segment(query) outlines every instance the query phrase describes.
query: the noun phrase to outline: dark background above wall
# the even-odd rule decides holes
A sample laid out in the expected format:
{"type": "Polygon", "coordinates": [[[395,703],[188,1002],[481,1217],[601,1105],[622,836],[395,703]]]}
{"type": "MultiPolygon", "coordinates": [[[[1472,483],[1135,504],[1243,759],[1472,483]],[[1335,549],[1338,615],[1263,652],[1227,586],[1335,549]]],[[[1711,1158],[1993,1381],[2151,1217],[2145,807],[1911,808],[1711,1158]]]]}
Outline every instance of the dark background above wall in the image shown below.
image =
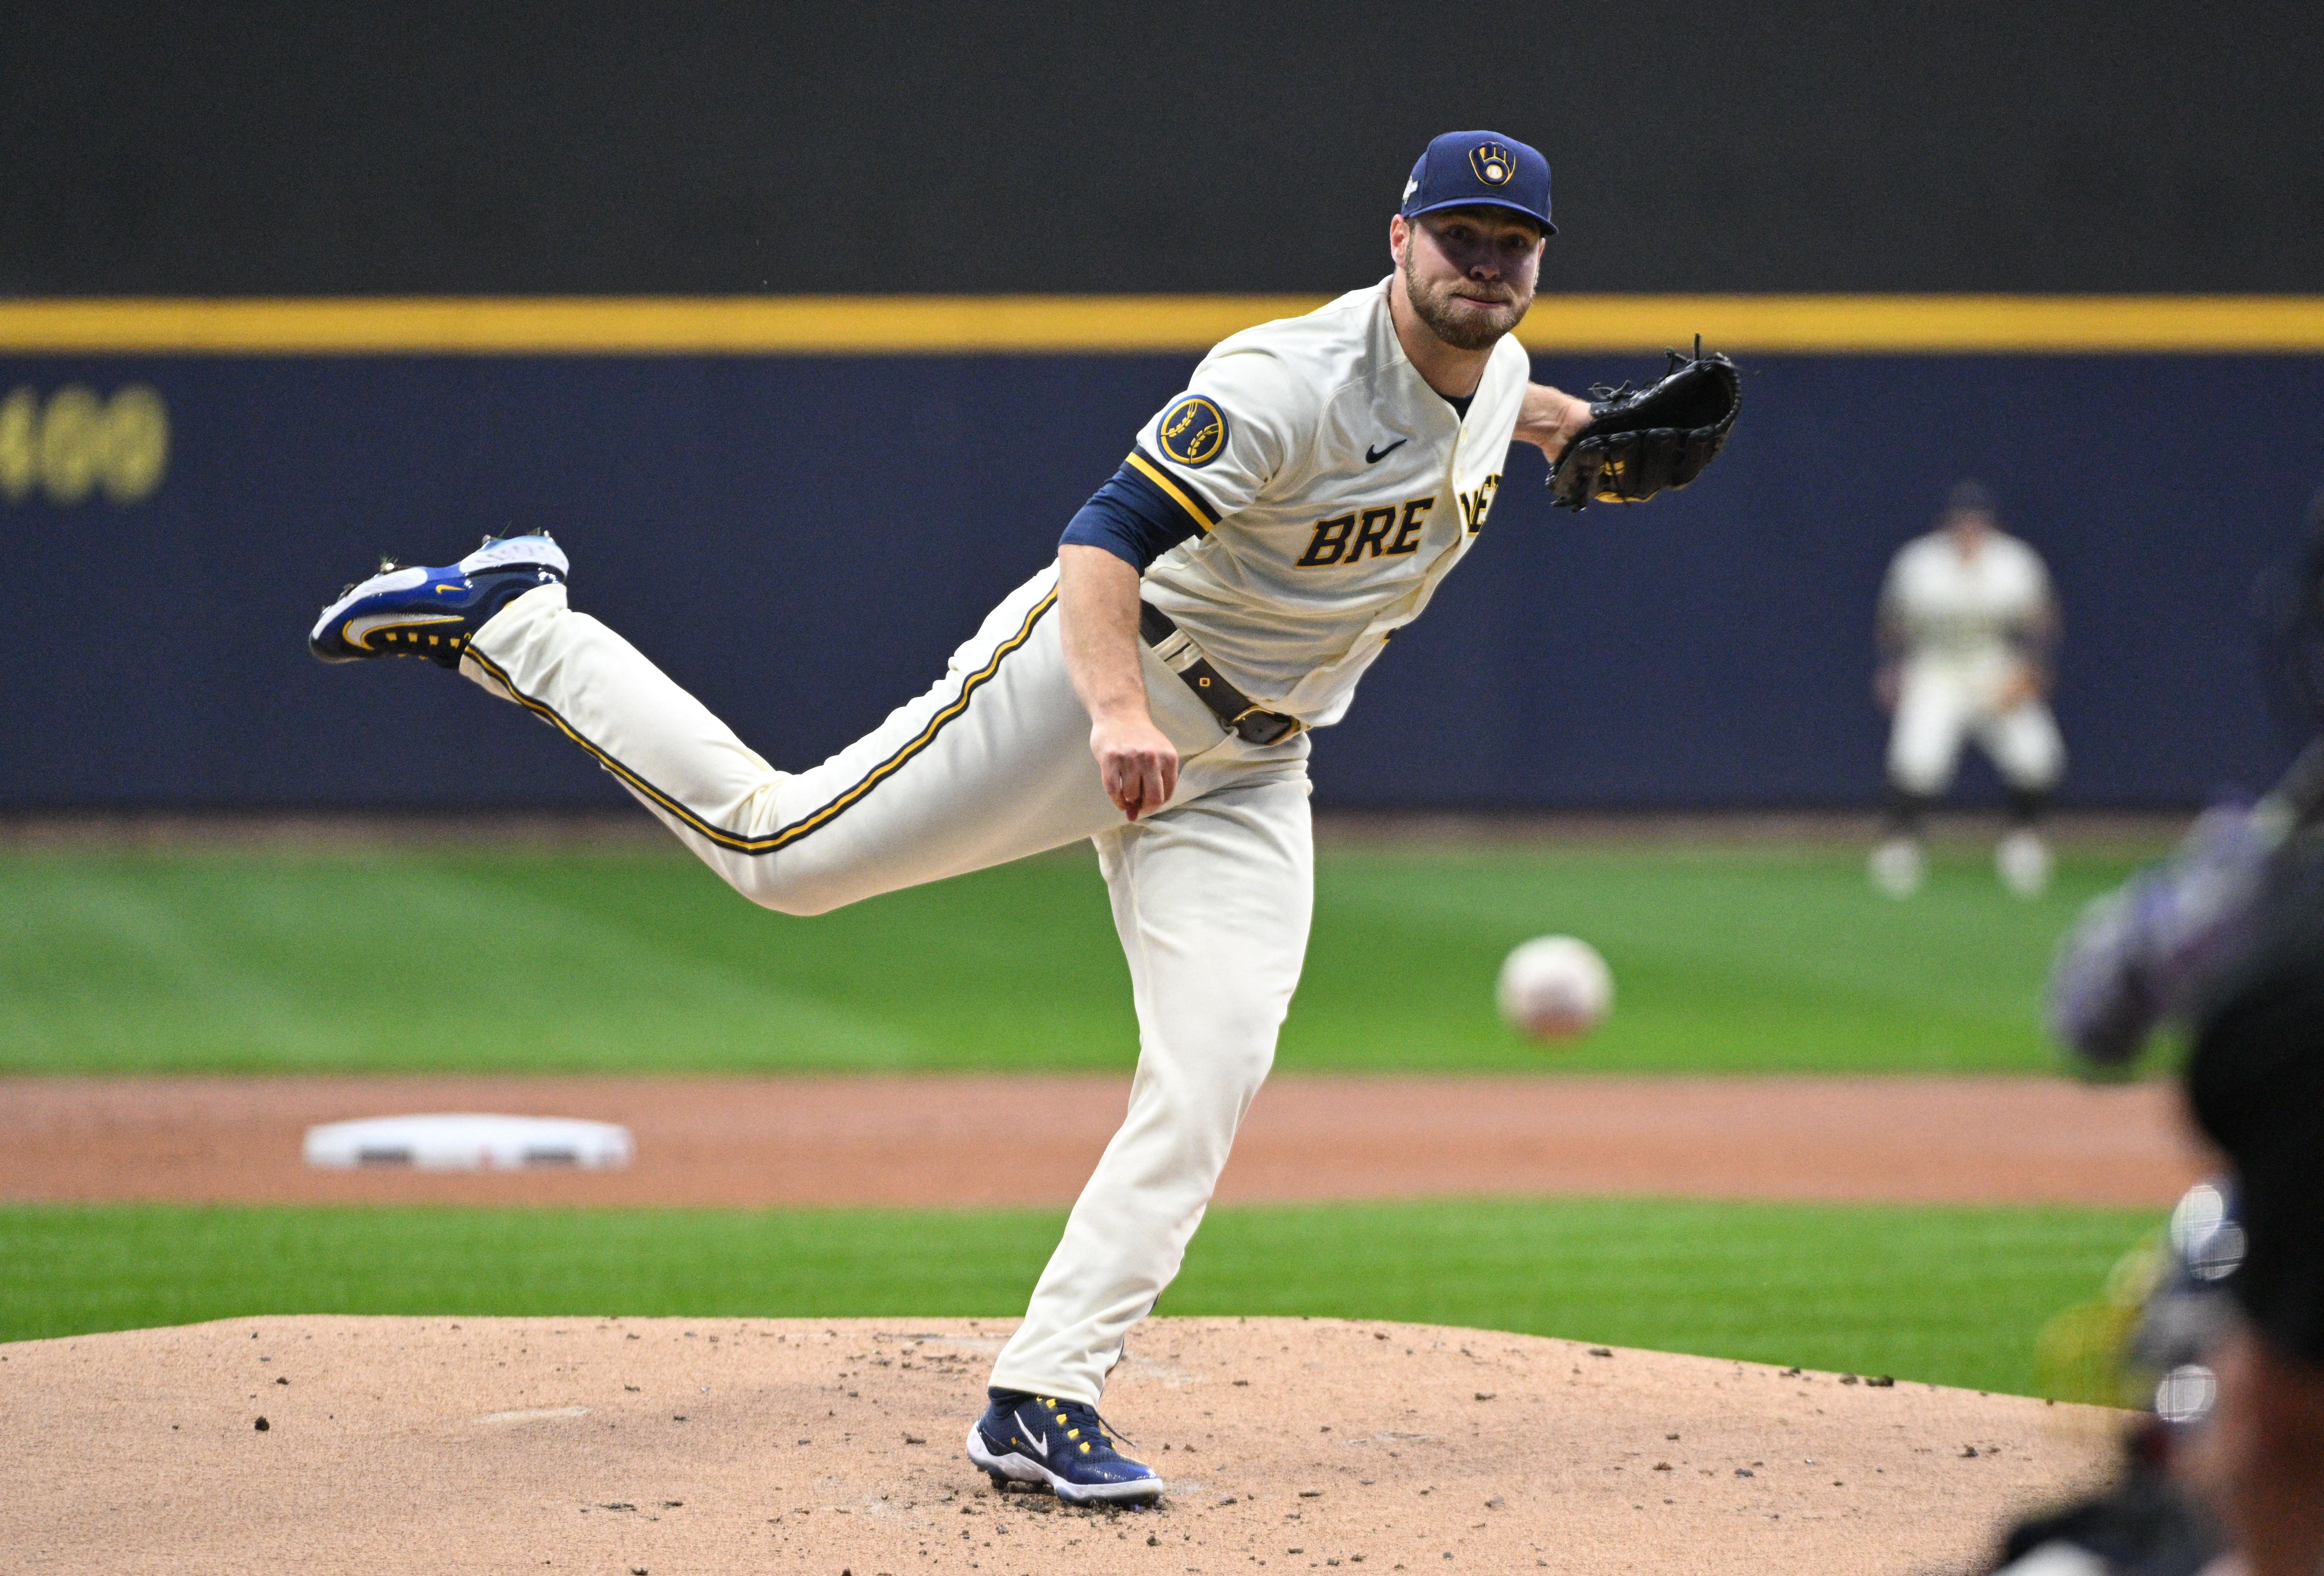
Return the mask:
{"type": "Polygon", "coordinates": [[[2306,291],[2324,277],[2324,117],[2316,113],[2324,16],[2314,4],[2082,3],[1868,6],[1845,0],[1720,1],[1490,9],[1463,20],[1411,3],[1277,8],[1202,0],[1148,8],[571,3],[553,5],[16,5],[0,13],[0,294],[521,292],[1336,291],[1380,265],[1384,221],[1416,152],[1435,131],[1485,124],[1539,143],[1553,161],[1561,222],[1545,286],[1573,290],[2306,291]]]}

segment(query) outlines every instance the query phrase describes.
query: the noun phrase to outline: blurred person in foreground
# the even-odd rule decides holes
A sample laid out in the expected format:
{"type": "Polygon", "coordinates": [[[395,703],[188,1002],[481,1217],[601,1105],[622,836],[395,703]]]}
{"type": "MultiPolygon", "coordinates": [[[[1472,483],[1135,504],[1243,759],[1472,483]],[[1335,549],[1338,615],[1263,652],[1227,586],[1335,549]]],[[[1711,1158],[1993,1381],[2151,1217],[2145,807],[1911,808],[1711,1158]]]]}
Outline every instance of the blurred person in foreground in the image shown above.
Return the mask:
{"type": "MultiPolygon", "coordinates": [[[[2211,1210],[2191,1212],[2199,1188],[2172,1218],[2180,1268],[2149,1304],[2132,1359],[2157,1381],[2151,1420],[2135,1434],[2128,1471],[2109,1494],[2015,1530],[2004,1550],[2015,1576],[2316,1576],[2324,1571],[2324,738],[2313,738],[2274,788],[2248,808],[2223,804],[2200,817],[2174,858],[2090,905],[2061,947],[2050,985],[2049,1020],[2073,1072],[2094,1081],[2130,1076],[2159,1024],[2182,1025],[2191,1046],[2183,1080],[2191,1120],[2230,1168],[2211,1210]]],[[[2324,719],[2324,490],[2310,505],[2304,549],[2261,578],[2262,645],[2281,690],[2298,700],[2311,733],[2324,719]]]]}
{"type": "Polygon", "coordinates": [[[1965,479],[1952,488],[1937,529],[1907,543],[1893,558],[1881,594],[1877,626],[1881,661],[1875,681],[1876,696],[1895,715],[1886,761],[1889,793],[1886,830],[1868,865],[1877,889],[1898,899],[1916,891],[1924,874],[1920,830],[1929,806],[1950,784],[1964,739],[1973,735],[2009,786],[2011,826],[1996,851],[1997,873],[2010,890],[2030,898],[2046,889],[2051,861],[2037,827],[2041,814],[2064,765],[2064,747],[2046,700],[2059,622],[2046,569],[2031,546],[2000,530],[1994,497],[1981,484],[1965,479]]]}
{"type": "Polygon", "coordinates": [[[2239,922],[2234,960],[2216,964],[2186,1015],[2194,1034],[2184,1088],[2192,1120],[2231,1168],[2226,1185],[2199,1184],[2172,1217],[2176,1269],[2151,1299],[2133,1349],[2133,1361],[2156,1378],[2153,1414],[2130,1435],[2122,1479],[2104,1495],[2015,1527],[2003,1545],[2007,1576],[2316,1576],[2324,1571],[2324,831],[2300,833],[2274,860],[2264,891],[2239,922]]]}
{"type": "Polygon", "coordinates": [[[2315,1576],[2324,1570],[2324,834],[2310,831],[2297,842],[2263,908],[2249,956],[2228,969],[2202,1011],[2185,1083],[2195,1121],[2234,1167],[2246,1248],[2226,1281],[2235,1309],[2209,1363],[2217,1377],[2217,1404],[2184,1454],[2180,1476],[2215,1510],[2250,1576],[2315,1576]]]}

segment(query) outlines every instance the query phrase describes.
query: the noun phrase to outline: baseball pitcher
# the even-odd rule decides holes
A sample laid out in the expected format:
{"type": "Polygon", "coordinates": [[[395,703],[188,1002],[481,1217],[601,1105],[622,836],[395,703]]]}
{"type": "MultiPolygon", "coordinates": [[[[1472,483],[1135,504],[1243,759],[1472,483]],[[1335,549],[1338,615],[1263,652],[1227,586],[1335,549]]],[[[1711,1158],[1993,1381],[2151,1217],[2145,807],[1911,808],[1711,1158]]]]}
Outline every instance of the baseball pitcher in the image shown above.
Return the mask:
{"type": "Polygon", "coordinates": [[[1532,147],[1488,131],[1439,136],[1418,161],[1388,228],[1393,273],[1314,312],[1231,336],[1139,433],[1122,465],[1066,527],[1057,556],[993,610],[931,687],[820,766],[778,770],[611,628],[568,604],[566,553],[545,535],[493,540],[447,568],[387,567],[327,609],[309,641],[325,661],[424,655],[527,710],[588,751],[719,876],[756,904],[803,916],[1088,838],[1095,843],[1133,983],[1141,1047],[1125,1121],[1104,1153],[991,1378],[988,1410],[967,1432],[967,1454],[994,1479],[1046,1486],[1070,1501],[1152,1499],[1163,1490],[1156,1472],[1115,1451],[1094,1409],[1128,1334],[1176,1275],[1244,1113],[1267,1073],[1303,960],[1311,912],[1308,731],[1337,721],[1393,631],[1416,618],[1487,523],[1512,440],[1588,463],[1552,476],[1563,502],[1635,499],[1692,479],[1733,421],[1734,369],[1720,357],[1691,359],[1653,389],[1591,403],[1528,381],[1528,357],[1509,334],[1528,309],[1551,222],[1549,166],[1532,147]]]}

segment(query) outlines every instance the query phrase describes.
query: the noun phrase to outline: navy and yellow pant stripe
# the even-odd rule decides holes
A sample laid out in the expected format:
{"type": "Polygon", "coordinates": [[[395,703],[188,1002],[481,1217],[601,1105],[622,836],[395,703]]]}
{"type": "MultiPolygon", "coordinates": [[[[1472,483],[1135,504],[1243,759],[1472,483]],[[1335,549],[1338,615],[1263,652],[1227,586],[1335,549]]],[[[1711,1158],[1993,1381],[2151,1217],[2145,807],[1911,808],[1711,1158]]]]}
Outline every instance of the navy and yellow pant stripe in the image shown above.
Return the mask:
{"type": "Polygon", "coordinates": [[[964,677],[952,699],[939,706],[910,737],[813,809],[764,833],[751,833],[715,824],[677,794],[602,744],[556,705],[528,691],[509,670],[472,641],[468,659],[511,698],[584,749],[632,792],[690,831],[723,849],[748,855],[767,855],[790,846],[833,824],[933,745],[944,732],[966,714],[979,694],[999,675],[1003,663],[1030,640],[1038,624],[1056,603],[1054,588],[1026,611],[1016,631],[995,645],[981,665],[964,677]]]}

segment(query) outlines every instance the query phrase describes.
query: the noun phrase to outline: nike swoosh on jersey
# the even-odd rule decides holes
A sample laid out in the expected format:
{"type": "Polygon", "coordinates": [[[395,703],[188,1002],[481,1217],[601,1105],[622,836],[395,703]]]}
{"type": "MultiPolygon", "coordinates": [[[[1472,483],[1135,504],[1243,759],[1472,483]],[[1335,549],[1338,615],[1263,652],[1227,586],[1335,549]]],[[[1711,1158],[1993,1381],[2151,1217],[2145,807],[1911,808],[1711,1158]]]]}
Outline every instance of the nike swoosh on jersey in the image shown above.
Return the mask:
{"type": "Polygon", "coordinates": [[[1368,465],[1376,464],[1396,449],[1407,442],[1408,438],[1399,438],[1396,442],[1376,451],[1368,447],[1366,457],[1368,465]]]}
{"type": "Polygon", "coordinates": [[[368,650],[366,636],[374,631],[386,627],[423,625],[461,622],[461,615],[455,613],[429,614],[407,613],[371,615],[350,621],[342,630],[342,638],[357,649],[368,650]]]}

